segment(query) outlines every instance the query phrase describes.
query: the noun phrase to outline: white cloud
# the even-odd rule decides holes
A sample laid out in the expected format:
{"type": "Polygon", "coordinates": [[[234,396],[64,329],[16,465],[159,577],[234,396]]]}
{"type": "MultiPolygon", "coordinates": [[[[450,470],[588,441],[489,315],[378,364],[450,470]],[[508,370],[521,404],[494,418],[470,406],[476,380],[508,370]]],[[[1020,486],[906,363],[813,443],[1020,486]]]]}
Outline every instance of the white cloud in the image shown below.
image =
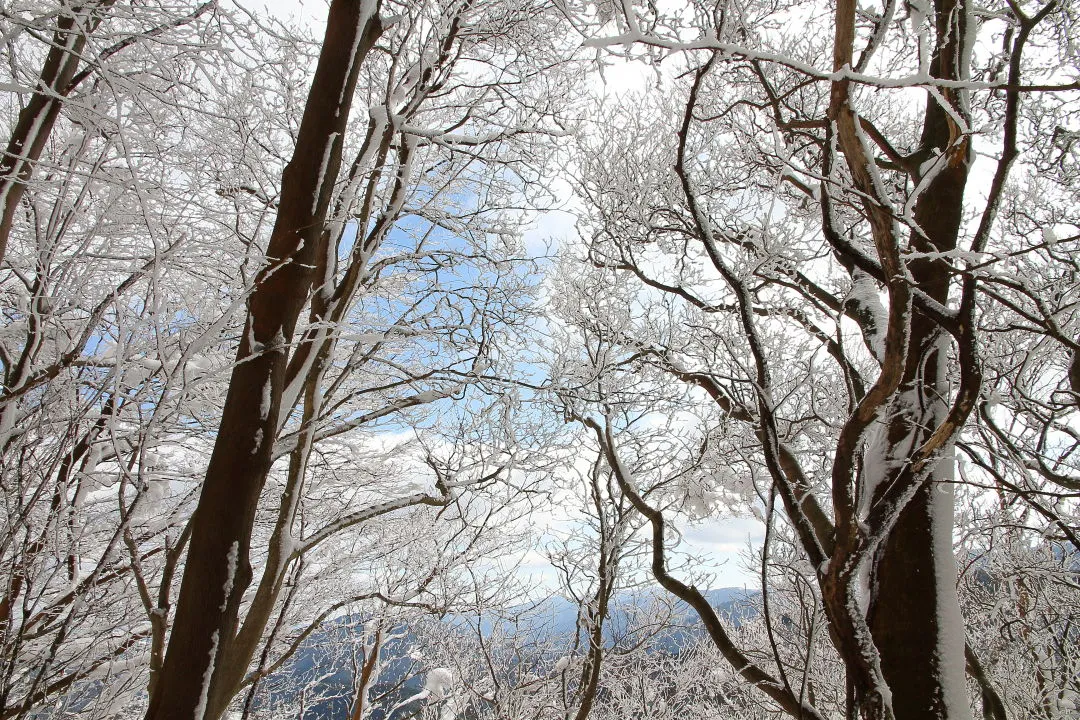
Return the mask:
{"type": "Polygon", "coordinates": [[[710,584],[715,587],[757,587],[758,577],[745,568],[745,555],[749,547],[758,548],[764,536],[764,526],[758,520],[751,518],[726,518],[702,522],[684,530],[682,548],[702,558],[707,565],[701,569],[713,575],[715,580],[710,584]]]}

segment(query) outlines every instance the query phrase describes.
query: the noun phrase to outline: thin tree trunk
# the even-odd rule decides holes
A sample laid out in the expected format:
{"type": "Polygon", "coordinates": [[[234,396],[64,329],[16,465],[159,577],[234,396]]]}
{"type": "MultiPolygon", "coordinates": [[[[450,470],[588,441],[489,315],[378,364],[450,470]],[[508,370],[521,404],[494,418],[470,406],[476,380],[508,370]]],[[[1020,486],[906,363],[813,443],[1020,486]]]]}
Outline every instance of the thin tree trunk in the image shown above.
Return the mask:
{"type": "Polygon", "coordinates": [[[51,45],[32,96],[19,115],[0,162],[0,264],[3,260],[17,209],[25,193],[26,185],[52,131],[65,98],[73,87],[72,81],[79,66],[89,33],[101,23],[100,11],[114,4],[114,0],[103,0],[69,8],[59,16],[51,45]]]}
{"type": "Polygon", "coordinates": [[[371,648],[363,662],[360,675],[355,688],[353,706],[348,720],[363,720],[365,711],[369,709],[367,703],[368,693],[373,680],[377,675],[376,670],[379,662],[382,649],[382,639],[383,631],[381,625],[377,630],[371,648]]]}
{"type": "Polygon", "coordinates": [[[151,698],[146,720],[218,720],[235,690],[222,680],[221,664],[236,636],[242,599],[252,577],[249,556],[251,533],[258,501],[271,464],[289,347],[298,318],[310,292],[314,270],[325,244],[322,231],[341,161],[342,142],[360,67],[382,30],[378,0],[332,0],[324,42],[298,134],[294,155],[283,173],[279,210],[267,252],[267,264],[257,276],[223,411],[222,420],[196,511],[191,520],[191,540],[170,641],[155,696],[151,698]]]}
{"type": "Polygon", "coordinates": [[[608,519],[601,492],[599,470],[595,465],[592,470],[590,493],[599,531],[597,574],[597,586],[592,601],[592,607],[587,610],[588,627],[582,628],[579,616],[578,628],[587,630],[588,647],[579,685],[580,703],[573,720],[588,720],[596,699],[600,684],[601,668],[605,653],[603,631],[615,585],[618,568],[619,550],[617,537],[619,520],[615,518],[608,519]]]}

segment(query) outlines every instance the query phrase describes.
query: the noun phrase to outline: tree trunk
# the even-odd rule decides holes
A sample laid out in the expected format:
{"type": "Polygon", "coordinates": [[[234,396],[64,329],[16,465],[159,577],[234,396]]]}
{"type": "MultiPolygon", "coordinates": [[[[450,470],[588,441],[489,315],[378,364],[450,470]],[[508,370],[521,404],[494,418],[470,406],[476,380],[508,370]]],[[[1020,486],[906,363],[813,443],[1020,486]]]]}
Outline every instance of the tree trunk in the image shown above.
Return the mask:
{"type": "MultiPolygon", "coordinates": [[[[894,528],[876,554],[871,574],[869,624],[881,657],[882,669],[891,691],[896,720],[971,718],[964,673],[965,636],[955,588],[956,569],[952,551],[953,511],[953,453],[950,448],[933,469],[931,477],[904,508],[894,528]]],[[[915,311],[911,320],[910,348],[901,385],[890,408],[883,456],[899,461],[893,473],[905,473],[903,463],[944,419],[948,409],[950,385],[946,372],[950,340],[933,320],[915,311]]],[[[928,97],[920,148],[910,163],[923,175],[922,165],[937,154],[936,166],[925,171],[935,174],[915,205],[914,216],[922,232],[912,231],[911,247],[918,252],[947,252],[956,249],[962,218],[963,198],[970,162],[970,143],[938,100],[928,97]]],[[[966,75],[962,42],[966,22],[964,0],[935,0],[938,45],[930,66],[934,76],[957,81],[966,75]]],[[[950,277],[948,264],[940,259],[920,258],[907,263],[914,285],[944,306],[948,300],[950,277]]],[[[945,89],[941,94],[960,118],[969,115],[958,92],[945,89]]],[[[876,488],[879,493],[886,489],[887,481],[876,488]]]]}
{"type": "MultiPolygon", "coordinates": [[[[893,710],[897,720],[954,719],[970,717],[964,677],[964,632],[955,588],[956,570],[952,552],[953,508],[951,453],[936,466],[930,482],[922,486],[901,513],[900,518],[875,557],[871,578],[871,600],[869,621],[875,644],[880,651],[882,671],[892,693],[893,710]]],[[[931,429],[944,413],[931,413],[894,419],[890,433],[910,423],[926,423],[931,429]]],[[[923,400],[938,390],[948,391],[946,384],[924,376],[918,389],[923,400]]],[[[938,349],[929,357],[916,355],[913,365],[922,360],[937,366],[936,351],[945,352],[944,343],[938,342],[938,349]]],[[[917,383],[903,388],[916,390],[917,383]]],[[[924,440],[928,432],[915,437],[924,440]]]]}
{"type": "Polygon", "coordinates": [[[52,131],[65,97],[71,90],[72,81],[79,66],[88,35],[101,21],[100,11],[112,5],[115,0],[105,0],[64,10],[58,18],[51,45],[32,96],[19,115],[0,162],[0,203],[2,210],[0,217],[0,263],[3,262],[16,211],[25,193],[26,185],[52,131]]]}
{"type": "Polygon", "coordinates": [[[191,521],[191,539],[172,632],[161,675],[146,716],[147,720],[218,720],[236,689],[223,680],[222,661],[243,662],[229,653],[238,628],[241,603],[252,576],[249,558],[250,537],[260,495],[271,464],[290,341],[308,296],[317,260],[325,250],[322,231],[341,161],[342,141],[361,64],[382,31],[378,0],[332,0],[324,42],[298,134],[294,155],[283,173],[279,210],[267,251],[267,263],[256,278],[217,437],[198,504],[191,521]]]}

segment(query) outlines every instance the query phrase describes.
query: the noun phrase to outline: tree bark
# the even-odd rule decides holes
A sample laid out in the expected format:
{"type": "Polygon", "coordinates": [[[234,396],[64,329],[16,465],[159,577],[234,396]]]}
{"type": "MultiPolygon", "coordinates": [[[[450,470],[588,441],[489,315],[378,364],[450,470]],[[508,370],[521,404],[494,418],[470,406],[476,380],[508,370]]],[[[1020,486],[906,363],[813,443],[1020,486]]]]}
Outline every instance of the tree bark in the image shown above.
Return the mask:
{"type": "MultiPolygon", "coordinates": [[[[964,631],[955,588],[956,570],[952,550],[953,512],[953,452],[950,448],[931,470],[931,475],[907,505],[875,557],[870,579],[871,595],[868,621],[881,657],[882,669],[891,691],[896,720],[970,718],[970,711],[964,679],[964,631]]],[[[965,119],[968,114],[958,91],[945,89],[941,93],[950,110],[928,95],[920,147],[913,157],[913,169],[937,155],[937,166],[926,172],[935,173],[913,208],[918,227],[911,233],[910,244],[915,251],[932,253],[956,250],[962,221],[963,199],[970,162],[970,145],[949,111],[965,119]]],[[[904,462],[930,435],[947,414],[950,389],[946,373],[949,339],[935,321],[915,309],[911,318],[909,351],[902,381],[888,415],[885,455],[904,462]]],[[[965,10],[964,0],[935,0],[937,47],[930,66],[933,76],[952,80],[963,79],[965,10]]],[[[920,258],[907,262],[913,285],[944,306],[948,302],[950,266],[942,259],[920,258]]],[[[889,477],[877,489],[877,496],[888,488],[889,477]]],[[[907,472],[900,466],[893,473],[907,472]]]]}
{"type": "Polygon", "coordinates": [[[382,30],[378,0],[332,0],[325,37],[291,160],[283,172],[279,211],[269,243],[266,264],[256,278],[217,437],[191,527],[190,547],[176,607],[176,616],[161,675],[146,716],[147,720],[218,720],[237,688],[224,681],[223,660],[239,661],[228,652],[237,634],[241,604],[252,575],[249,559],[251,533],[260,495],[270,467],[286,370],[288,350],[298,318],[310,293],[314,271],[326,243],[322,231],[341,162],[342,143],[360,68],[382,30]]]}

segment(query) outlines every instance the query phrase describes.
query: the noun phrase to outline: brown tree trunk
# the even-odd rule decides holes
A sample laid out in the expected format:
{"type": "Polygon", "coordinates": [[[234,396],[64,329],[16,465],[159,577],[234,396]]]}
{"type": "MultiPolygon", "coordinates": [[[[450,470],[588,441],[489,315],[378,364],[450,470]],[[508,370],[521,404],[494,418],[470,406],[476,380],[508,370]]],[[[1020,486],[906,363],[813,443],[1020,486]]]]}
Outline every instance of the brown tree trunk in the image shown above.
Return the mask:
{"type": "MultiPolygon", "coordinates": [[[[890,690],[896,720],[971,717],[964,679],[964,633],[955,588],[956,571],[952,551],[953,510],[952,453],[950,449],[936,465],[930,478],[904,508],[889,536],[877,552],[871,574],[869,623],[890,690]]],[[[947,414],[950,388],[945,372],[950,338],[934,321],[916,310],[912,316],[909,352],[902,382],[890,410],[884,456],[902,462],[927,439],[947,414]]],[[[948,252],[957,248],[970,155],[970,143],[938,101],[928,97],[920,148],[912,160],[912,168],[938,154],[936,174],[917,202],[913,214],[919,226],[911,235],[911,248],[920,252],[948,252]]],[[[954,80],[963,78],[963,53],[958,40],[964,38],[964,0],[935,0],[938,46],[930,68],[934,76],[954,80]]],[[[907,266],[916,287],[944,306],[948,300],[950,277],[946,261],[923,258],[910,261],[907,266]]],[[[953,112],[963,118],[968,115],[956,91],[942,90],[953,112]]],[[[879,494],[888,486],[888,477],[877,489],[879,494]]],[[[903,466],[893,469],[896,474],[907,472],[903,466]]]]}
{"type": "Polygon", "coordinates": [[[250,541],[256,509],[271,463],[289,347],[298,317],[306,302],[319,256],[326,251],[322,230],[340,165],[343,138],[360,67],[382,30],[377,1],[332,0],[324,42],[298,134],[294,155],[283,173],[279,210],[267,251],[267,264],[256,278],[217,437],[198,504],[191,522],[191,541],[178,599],[175,621],[160,678],[146,716],[147,720],[218,720],[236,689],[223,681],[223,663],[244,663],[246,659],[229,652],[237,631],[241,603],[252,576],[249,560],[250,541]]]}
{"type": "MultiPolygon", "coordinates": [[[[933,718],[952,719],[969,716],[964,680],[964,634],[954,585],[956,572],[952,556],[953,502],[950,455],[935,468],[931,481],[923,485],[903,510],[891,533],[876,554],[871,575],[871,604],[868,618],[874,642],[880,653],[882,671],[892,693],[893,710],[897,720],[933,718]]],[[[941,403],[932,395],[948,388],[937,376],[936,368],[902,387],[902,391],[915,394],[931,408],[941,403]]],[[[944,412],[902,417],[895,416],[889,431],[892,438],[915,423],[931,429],[944,412]]],[[[936,367],[936,353],[946,351],[940,340],[936,349],[914,355],[911,365],[923,362],[936,367]]],[[[918,443],[925,439],[928,432],[915,434],[918,443]]]]}

